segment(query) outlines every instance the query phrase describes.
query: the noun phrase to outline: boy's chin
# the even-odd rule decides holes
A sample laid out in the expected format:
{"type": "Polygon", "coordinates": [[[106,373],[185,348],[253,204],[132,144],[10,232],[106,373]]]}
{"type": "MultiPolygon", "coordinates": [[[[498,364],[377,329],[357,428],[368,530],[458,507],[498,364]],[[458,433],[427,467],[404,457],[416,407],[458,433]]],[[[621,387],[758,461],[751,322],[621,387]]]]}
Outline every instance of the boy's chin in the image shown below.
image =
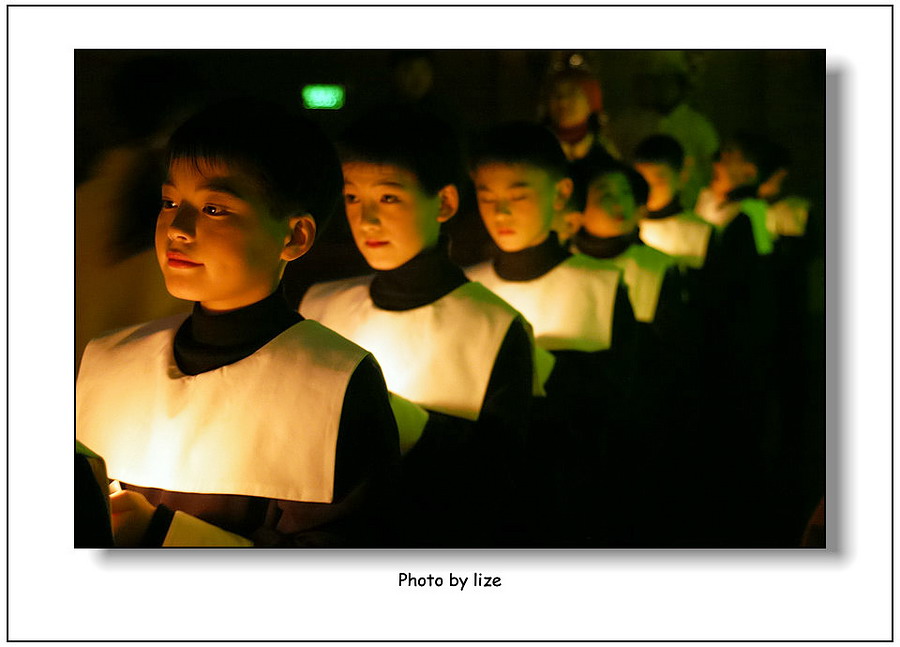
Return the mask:
{"type": "Polygon", "coordinates": [[[395,255],[388,256],[386,255],[369,254],[362,254],[370,268],[376,271],[389,271],[397,268],[405,264],[415,256],[403,257],[395,255]]]}
{"type": "Polygon", "coordinates": [[[404,263],[402,263],[383,259],[371,259],[367,258],[366,260],[371,269],[378,271],[389,271],[395,269],[404,263]]]}
{"type": "Polygon", "coordinates": [[[517,252],[522,251],[528,247],[527,245],[521,243],[505,242],[501,242],[495,241],[498,247],[504,252],[509,253],[513,253],[517,252]]]}

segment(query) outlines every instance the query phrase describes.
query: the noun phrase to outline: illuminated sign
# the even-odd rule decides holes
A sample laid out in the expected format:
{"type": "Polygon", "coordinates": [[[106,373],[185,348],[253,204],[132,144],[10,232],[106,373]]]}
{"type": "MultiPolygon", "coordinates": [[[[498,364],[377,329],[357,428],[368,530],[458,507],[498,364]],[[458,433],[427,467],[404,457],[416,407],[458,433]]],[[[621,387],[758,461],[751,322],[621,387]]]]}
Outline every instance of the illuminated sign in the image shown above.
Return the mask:
{"type": "Polygon", "coordinates": [[[339,85],[330,85],[317,84],[304,86],[302,90],[302,95],[304,107],[308,109],[329,109],[336,110],[343,107],[345,95],[344,87],[339,85]]]}

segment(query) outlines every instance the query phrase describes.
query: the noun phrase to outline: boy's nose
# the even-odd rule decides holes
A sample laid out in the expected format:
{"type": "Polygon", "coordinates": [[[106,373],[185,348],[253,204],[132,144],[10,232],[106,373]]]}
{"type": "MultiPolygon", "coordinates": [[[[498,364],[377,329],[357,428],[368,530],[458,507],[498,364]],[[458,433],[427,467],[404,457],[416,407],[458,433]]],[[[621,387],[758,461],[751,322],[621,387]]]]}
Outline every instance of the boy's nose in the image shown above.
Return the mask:
{"type": "Polygon", "coordinates": [[[361,222],[365,225],[377,225],[379,222],[377,207],[370,205],[363,204],[361,211],[361,222]]]}
{"type": "Polygon", "coordinates": [[[497,215],[510,215],[511,213],[510,204],[508,200],[501,200],[496,203],[495,211],[497,215]]]}
{"type": "Polygon", "coordinates": [[[168,228],[168,236],[170,240],[189,240],[194,238],[196,231],[196,227],[197,211],[190,207],[183,205],[177,209],[176,214],[168,228]]]}

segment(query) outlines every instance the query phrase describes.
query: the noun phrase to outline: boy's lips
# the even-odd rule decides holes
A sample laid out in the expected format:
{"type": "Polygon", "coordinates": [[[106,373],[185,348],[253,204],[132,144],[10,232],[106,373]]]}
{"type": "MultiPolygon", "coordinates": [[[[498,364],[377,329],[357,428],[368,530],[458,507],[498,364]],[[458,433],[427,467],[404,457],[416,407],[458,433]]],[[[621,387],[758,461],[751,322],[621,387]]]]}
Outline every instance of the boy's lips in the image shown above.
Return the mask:
{"type": "Polygon", "coordinates": [[[516,233],[514,229],[506,227],[507,228],[501,228],[497,229],[498,236],[499,235],[511,235],[516,233]]]}
{"type": "Polygon", "coordinates": [[[365,245],[370,248],[377,248],[382,247],[388,244],[388,241],[382,240],[366,240],[365,245]]]}
{"type": "Polygon", "coordinates": [[[169,250],[166,254],[168,267],[179,269],[187,269],[201,266],[203,264],[192,261],[189,257],[182,253],[169,250]]]}

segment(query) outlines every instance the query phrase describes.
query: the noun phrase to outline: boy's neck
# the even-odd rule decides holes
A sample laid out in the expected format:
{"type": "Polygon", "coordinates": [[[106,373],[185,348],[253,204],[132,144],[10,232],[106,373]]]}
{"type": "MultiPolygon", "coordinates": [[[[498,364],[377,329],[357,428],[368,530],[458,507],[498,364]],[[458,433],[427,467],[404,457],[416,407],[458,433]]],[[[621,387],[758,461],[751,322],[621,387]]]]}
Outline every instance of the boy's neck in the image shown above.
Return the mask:
{"type": "Polygon", "coordinates": [[[648,210],[646,217],[646,219],[652,220],[661,219],[677,215],[683,211],[679,196],[674,196],[668,203],[657,210],[648,210]]]}
{"type": "Polygon", "coordinates": [[[421,252],[416,256],[397,268],[390,270],[377,271],[368,291],[373,302],[379,308],[392,311],[404,311],[427,305],[445,296],[468,281],[463,271],[450,260],[448,250],[450,241],[442,235],[437,245],[421,252]]]}
{"type": "Polygon", "coordinates": [[[501,251],[494,256],[493,267],[499,277],[508,281],[529,281],[544,275],[568,258],[571,254],[560,245],[556,231],[551,231],[545,240],[540,244],[514,252],[507,252],[501,251]]]}
{"type": "Polygon", "coordinates": [[[625,234],[612,237],[600,237],[592,235],[582,228],[574,235],[574,243],[579,252],[597,258],[614,258],[625,252],[631,245],[641,244],[637,228],[625,234]]]}
{"type": "Polygon", "coordinates": [[[174,344],[175,360],[184,374],[194,375],[225,366],[247,357],[303,318],[288,306],[280,287],[268,297],[245,307],[220,313],[205,311],[199,303],[195,303],[192,314],[177,331],[174,344]]]}

